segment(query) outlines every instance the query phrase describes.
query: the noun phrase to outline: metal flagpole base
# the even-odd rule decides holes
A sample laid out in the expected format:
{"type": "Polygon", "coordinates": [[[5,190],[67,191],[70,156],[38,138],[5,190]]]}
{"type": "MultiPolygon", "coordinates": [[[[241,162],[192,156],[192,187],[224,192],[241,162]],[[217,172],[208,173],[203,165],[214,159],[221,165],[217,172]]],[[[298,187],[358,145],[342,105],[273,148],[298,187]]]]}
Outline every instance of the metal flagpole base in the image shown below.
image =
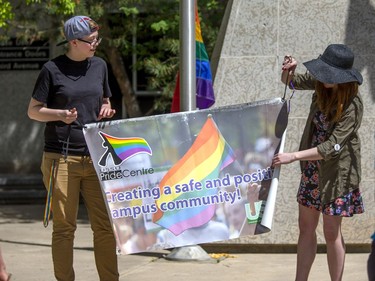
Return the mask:
{"type": "Polygon", "coordinates": [[[212,260],[212,259],[203,249],[203,248],[198,245],[191,245],[189,246],[185,246],[173,249],[169,254],[164,257],[168,260],[189,261],[205,261],[212,260]]]}

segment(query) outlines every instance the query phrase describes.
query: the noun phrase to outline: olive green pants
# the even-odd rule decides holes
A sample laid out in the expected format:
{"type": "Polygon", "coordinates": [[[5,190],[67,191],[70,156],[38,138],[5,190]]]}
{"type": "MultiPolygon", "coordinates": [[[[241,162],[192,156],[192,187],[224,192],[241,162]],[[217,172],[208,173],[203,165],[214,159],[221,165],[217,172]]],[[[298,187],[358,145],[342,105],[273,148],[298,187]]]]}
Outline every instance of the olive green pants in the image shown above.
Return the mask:
{"type": "Polygon", "coordinates": [[[51,170],[54,161],[56,169],[57,169],[52,194],[52,214],[53,222],[52,245],[52,253],[55,277],[60,281],[73,281],[75,277],[73,265],[73,246],[79,203],[80,193],[81,193],[87,210],[93,234],[93,241],[96,267],[101,281],[118,281],[119,279],[115,239],[105,204],[103,195],[91,158],[87,156],[68,156],[66,160],[60,154],[45,152],[43,156],[41,168],[43,175],[43,181],[48,190],[51,170]]]}

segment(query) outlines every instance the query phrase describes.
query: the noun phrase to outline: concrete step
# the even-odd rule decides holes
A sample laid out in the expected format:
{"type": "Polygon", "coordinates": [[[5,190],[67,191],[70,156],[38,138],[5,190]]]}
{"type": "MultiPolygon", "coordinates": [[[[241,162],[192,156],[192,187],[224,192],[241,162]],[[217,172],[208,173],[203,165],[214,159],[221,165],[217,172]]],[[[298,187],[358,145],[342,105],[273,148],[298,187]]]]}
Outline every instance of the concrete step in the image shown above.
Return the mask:
{"type": "Polygon", "coordinates": [[[0,174],[0,204],[31,204],[44,203],[46,196],[46,191],[43,184],[41,175],[29,174],[0,174]]]}

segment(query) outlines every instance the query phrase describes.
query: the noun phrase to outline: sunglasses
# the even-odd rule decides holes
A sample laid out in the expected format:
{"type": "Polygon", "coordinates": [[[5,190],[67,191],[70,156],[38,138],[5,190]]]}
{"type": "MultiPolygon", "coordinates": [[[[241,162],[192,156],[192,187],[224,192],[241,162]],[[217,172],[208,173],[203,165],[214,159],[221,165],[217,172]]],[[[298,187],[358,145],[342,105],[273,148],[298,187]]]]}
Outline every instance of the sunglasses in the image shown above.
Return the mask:
{"type": "Polygon", "coordinates": [[[79,41],[84,42],[91,45],[91,46],[95,45],[99,45],[101,43],[102,39],[103,38],[99,37],[91,41],[86,40],[79,38],[76,39],[79,41]]]}

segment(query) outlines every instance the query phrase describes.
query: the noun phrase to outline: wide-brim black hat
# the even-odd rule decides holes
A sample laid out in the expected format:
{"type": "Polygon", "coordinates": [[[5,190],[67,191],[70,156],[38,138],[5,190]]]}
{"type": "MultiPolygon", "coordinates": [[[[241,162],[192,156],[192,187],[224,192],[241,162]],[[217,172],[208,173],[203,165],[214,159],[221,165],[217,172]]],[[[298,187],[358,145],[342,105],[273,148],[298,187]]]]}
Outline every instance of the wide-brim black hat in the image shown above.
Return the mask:
{"type": "Polygon", "coordinates": [[[357,82],[358,84],[362,84],[363,78],[360,72],[353,67],[354,59],[354,55],[350,48],[345,45],[341,44],[330,44],[326,49],[323,54],[316,59],[311,60],[303,63],[309,72],[319,81],[323,83],[330,84],[338,84],[352,82],[357,82]]]}

